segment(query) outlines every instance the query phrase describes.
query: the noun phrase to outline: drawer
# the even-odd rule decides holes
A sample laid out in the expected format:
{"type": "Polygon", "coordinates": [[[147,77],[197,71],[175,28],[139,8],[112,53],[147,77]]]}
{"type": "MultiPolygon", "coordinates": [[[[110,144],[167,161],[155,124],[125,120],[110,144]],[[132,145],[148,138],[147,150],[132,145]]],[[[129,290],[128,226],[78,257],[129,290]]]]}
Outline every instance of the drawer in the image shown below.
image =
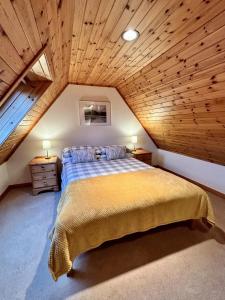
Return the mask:
{"type": "Polygon", "coordinates": [[[48,172],[53,171],[57,168],[56,167],[55,164],[46,164],[41,165],[37,165],[31,166],[31,169],[32,173],[48,172]]]}
{"type": "Polygon", "coordinates": [[[135,158],[147,164],[151,164],[151,156],[139,156],[139,155],[135,158]]]}
{"type": "Polygon", "coordinates": [[[151,156],[147,155],[138,155],[136,158],[141,161],[150,161],[151,160],[151,156]]]}
{"type": "Polygon", "coordinates": [[[46,172],[34,173],[32,174],[33,180],[43,180],[51,178],[56,178],[56,172],[55,170],[53,171],[46,172]]]}
{"type": "Polygon", "coordinates": [[[149,159],[151,156],[152,155],[146,154],[140,154],[136,156],[138,159],[149,159]]]}
{"type": "Polygon", "coordinates": [[[50,179],[35,181],[33,181],[33,188],[39,188],[43,187],[54,186],[58,185],[56,178],[50,178],[50,179]]]}

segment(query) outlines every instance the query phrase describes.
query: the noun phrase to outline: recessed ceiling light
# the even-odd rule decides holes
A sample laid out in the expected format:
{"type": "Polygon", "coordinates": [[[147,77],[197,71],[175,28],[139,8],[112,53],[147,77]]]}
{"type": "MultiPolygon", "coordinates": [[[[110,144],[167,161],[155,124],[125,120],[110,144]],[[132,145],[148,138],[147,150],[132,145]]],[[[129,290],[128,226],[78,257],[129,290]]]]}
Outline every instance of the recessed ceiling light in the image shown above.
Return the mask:
{"type": "Polygon", "coordinates": [[[122,36],[123,40],[128,41],[133,41],[137,39],[139,37],[140,33],[136,30],[130,30],[132,29],[125,31],[122,33],[122,36]]]}

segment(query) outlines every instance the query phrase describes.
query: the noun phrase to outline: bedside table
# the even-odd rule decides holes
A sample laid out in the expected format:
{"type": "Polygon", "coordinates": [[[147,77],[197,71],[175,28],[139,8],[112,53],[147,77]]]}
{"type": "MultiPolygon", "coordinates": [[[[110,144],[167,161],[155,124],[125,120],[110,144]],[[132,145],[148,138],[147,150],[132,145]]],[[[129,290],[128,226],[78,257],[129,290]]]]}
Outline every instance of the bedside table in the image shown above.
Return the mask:
{"type": "Polygon", "coordinates": [[[29,164],[31,174],[33,190],[33,195],[37,195],[39,192],[49,190],[55,191],[59,191],[58,174],[58,157],[53,155],[50,159],[45,159],[45,157],[35,157],[29,164]]]}
{"type": "Polygon", "coordinates": [[[146,150],[142,149],[137,149],[132,151],[133,157],[147,164],[151,165],[152,161],[152,153],[146,150]]]}

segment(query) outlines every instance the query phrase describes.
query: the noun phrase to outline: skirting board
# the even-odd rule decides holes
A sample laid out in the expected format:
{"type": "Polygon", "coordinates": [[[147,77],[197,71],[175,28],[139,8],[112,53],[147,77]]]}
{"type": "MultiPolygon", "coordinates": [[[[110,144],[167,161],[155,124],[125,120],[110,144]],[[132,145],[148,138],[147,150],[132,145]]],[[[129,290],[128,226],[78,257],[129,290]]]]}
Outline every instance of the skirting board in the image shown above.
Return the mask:
{"type": "Polygon", "coordinates": [[[9,185],[5,190],[0,196],[0,201],[2,200],[9,191],[15,188],[30,187],[32,186],[32,183],[30,182],[26,183],[19,184],[9,185]]]}
{"type": "Polygon", "coordinates": [[[224,199],[225,199],[225,194],[218,191],[210,187],[204,185],[189,178],[181,175],[175,172],[165,168],[158,165],[156,166],[154,166],[160,168],[165,171],[169,172],[186,180],[192,183],[197,185],[203,189],[216,195],[224,199]]]}

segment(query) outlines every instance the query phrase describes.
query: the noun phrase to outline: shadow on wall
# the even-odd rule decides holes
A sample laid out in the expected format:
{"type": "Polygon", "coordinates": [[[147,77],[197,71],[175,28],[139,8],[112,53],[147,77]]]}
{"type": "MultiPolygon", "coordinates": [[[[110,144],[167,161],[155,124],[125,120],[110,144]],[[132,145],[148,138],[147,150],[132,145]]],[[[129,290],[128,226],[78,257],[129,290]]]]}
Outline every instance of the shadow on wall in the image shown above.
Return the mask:
{"type": "Polygon", "coordinates": [[[161,166],[163,166],[165,161],[164,157],[160,152],[160,150],[159,152],[157,148],[157,164],[161,166]]]}
{"type": "MultiPolygon", "coordinates": [[[[108,136],[108,138],[102,137],[102,139],[96,140],[92,133],[90,136],[86,135],[85,140],[83,136],[81,138],[77,137],[74,140],[70,138],[66,139],[66,137],[63,139],[52,139],[51,137],[40,139],[35,139],[23,141],[27,151],[29,152],[28,150],[32,151],[31,156],[32,157],[35,155],[45,155],[45,151],[43,149],[42,144],[43,140],[51,140],[51,148],[48,152],[52,155],[56,155],[61,156],[61,152],[65,147],[78,146],[88,145],[95,146],[116,145],[126,145],[127,148],[133,150],[134,146],[131,142],[131,136],[108,136]]],[[[138,138],[138,143],[134,145],[136,148],[140,147],[150,151],[156,151],[156,148],[150,144],[146,142],[146,138],[140,135],[138,138]]],[[[26,154],[24,151],[21,151],[20,156],[24,155],[24,159],[26,154]]]]}
{"type": "MultiPolygon", "coordinates": [[[[68,278],[65,276],[60,277],[57,282],[54,282],[50,275],[47,266],[50,243],[46,236],[46,244],[39,264],[34,277],[26,292],[26,299],[64,299],[72,295],[76,296],[80,292],[85,293],[86,289],[133,270],[144,266],[169,255],[210,239],[210,235],[196,231],[191,231],[187,228],[186,223],[178,223],[145,232],[131,235],[118,240],[105,243],[100,247],[83,254],[76,258],[74,265],[76,272],[73,278],[68,278]]],[[[55,220],[55,213],[52,219],[55,220]]]]}

